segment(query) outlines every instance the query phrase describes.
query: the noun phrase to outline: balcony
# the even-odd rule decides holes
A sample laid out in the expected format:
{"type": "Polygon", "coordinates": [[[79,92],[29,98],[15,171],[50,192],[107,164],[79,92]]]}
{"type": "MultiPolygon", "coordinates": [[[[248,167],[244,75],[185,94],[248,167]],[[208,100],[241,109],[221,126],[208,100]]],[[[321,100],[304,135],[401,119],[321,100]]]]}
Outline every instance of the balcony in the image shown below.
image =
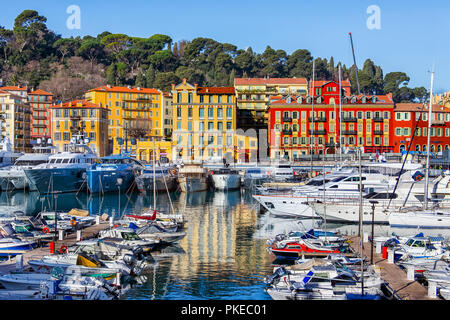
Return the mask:
{"type": "Polygon", "coordinates": [[[290,117],[283,117],[282,120],[284,122],[292,122],[292,118],[290,117]]]}
{"type": "Polygon", "coordinates": [[[431,122],[432,126],[445,126],[445,121],[443,120],[432,120],[431,122]]]}
{"type": "Polygon", "coordinates": [[[47,120],[47,117],[43,116],[33,116],[33,119],[36,120],[47,120]]]}
{"type": "Polygon", "coordinates": [[[325,129],[321,130],[308,130],[308,133],[311,135],[325,135],[327,134],[327,130],[325,129]]]}
{"type": "Polygon", "coordinates": [[[375,122],[383,122],[384,120],[384,118],[380,117],[374,117],[373,120],[375,122]]]}
{"type": "Polygon", "coordinates": [[[342,135],[356,135],[357,133],[357,131],[355,130],[343,130],[342,133],[342,135]]]}
{"type": "Polygon", "coordinates": [[[357,118],[353,117],[344,117],[343,119],[342,117],[342,122],[357,122],[357,118]]]}
{"type": "Polygon", "coordinates": [[[383,135],[383,131],[381,130],[374,130],[373,133],[373,135],[383,135]]]}
{"type": "Polygon", "coordinates": [[[325,146],[329,148],[339,147],[341,145],[337,142],[338,143],[331,142],[327,142],[329,143],[325,143],[325,146]]]}
{"type": "Polygon", "coordinates": [[[33,124],[33,127],[38,128],[45,128],[48,126],[44,124],[33,124]]]}
{"type": "Polygon", "coordinates": [[[310,117],[308,118],[309,122],[327,122],[327,121],[326,117],[310,117]]]}
{"type": "Polygon", "coordinates": [[[292,130],[287,130],[283,129],[282,132],[283,135],[292,135],[292,130]]]}

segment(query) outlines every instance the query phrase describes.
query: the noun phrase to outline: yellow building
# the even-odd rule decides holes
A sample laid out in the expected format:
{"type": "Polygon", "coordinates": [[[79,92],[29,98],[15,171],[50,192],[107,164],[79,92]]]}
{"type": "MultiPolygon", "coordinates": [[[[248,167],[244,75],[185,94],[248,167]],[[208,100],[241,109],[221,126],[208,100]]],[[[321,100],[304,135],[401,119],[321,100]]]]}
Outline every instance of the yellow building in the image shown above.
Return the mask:
{"type": "Polygon", "coordinates": [[[89,138],[88,146],[100,157],[108,155],[107,151],[108,143],[108,109],[104,106],[102,106],[82,100],[77,100],[56,105],[50,107],[51,111],[52,137],[53,145],[56,146],[59,152],[66,151],[69,144],[72,138],[77,135],[81,135],[85,138],[89,138]]]}
{"type": "Polygon", "coordinates": [[[149,137],[153,137],[159,142],[163,137],[163,92],[154,88],[127,87],[113,86],[107,85],[89,90],[85,94],[85,100],[96,104],[108,108],[109,130],[108,128],[109,144],[109,153],[118,153],[127,146],[129,151],[131,144],[131,139],[135,138],[138,145],[143,142],[150,141],[149,137]]]}
{"type": "Polygon", "coordinates": [[[450,108],[450,91],[442,94],[437,94],[433,96],[433,104],[436,104],[441,105],[447,108],[450,108]]]}
{"type": "Polygon", "coordinates": [[[31,152],[30,121],[30,115],[31,113],[30,108],[24,97],[8,91],[0,90],[0,103],[1,109],[0,113],[1,131],[2,138],[8,137],[11,143],[14,152],[31,152]]]}
{"type": "Polygon", "coordinates": [[[203,161],[207,160],[220,161],[224,158],[231,162],[238,158],[238,154],[242,153],[244,158],[250,158],[250,155],[245,156],[246,148],[249,144],[249,136],[238,139],[239,135],[236,131],[236,104],[235,91],[233,87],[200,87],[188,83],[183,78],[183,82],[177,85],[172,84],[172,105],[173,125],[172,138],[173,142],[172,153],[172,160],[181,159],[185,162],[197,160],[203,161]],[[239,144],[242,150],[237,149],[239,144]]]}

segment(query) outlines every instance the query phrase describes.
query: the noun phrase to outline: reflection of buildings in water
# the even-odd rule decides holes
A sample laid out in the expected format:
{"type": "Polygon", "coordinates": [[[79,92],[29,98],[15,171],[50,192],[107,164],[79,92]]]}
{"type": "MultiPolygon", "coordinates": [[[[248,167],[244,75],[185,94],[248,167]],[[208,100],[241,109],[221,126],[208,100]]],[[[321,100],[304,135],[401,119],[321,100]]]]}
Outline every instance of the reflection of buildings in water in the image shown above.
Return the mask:
{"type": "Polygon", "coordinates": [[[181,192],[179,195],[178,200],[174,206],[175,207],[176,205],[177,210],[182,213],[182,212],[189,207],[198,207],[206,204],[207,196],[208,191],[202,191],[200,192],[193,192],[189,193],[181,192]]]}
{"type": "Polygon", "coordinates": [[[41,207],[39,200],[39,194],[36,192],[30,192],[15,191],[11,192],[1,192],[0,197],[0,215],[12,215],[16,211],[21,211],[27,215],[34,215],[39,212],[41,207]]]}
{"type": "Polygon", "coordinates": [[[259,215],[257,228],[253,235],[254,239],[260,239],[265,240],[270,239],[274,237],[279,234],[286,233],[291,231],[304,230],[308,231],[314,226],[317,228],[319,224],[319,220],[305,219],[297,219],[290,217],[277,217],[272,215],[268,212],[259,215]]]}
{"type": "Polygon", "coordinates": [[[74,208],[86,209],[87,204],[86,199],[86,195],[80,194],[77,197],[74,193],[51,195],[41,195],[37,192],[22,192],[17,191],[13,192],[2,192],[0,196],[0,202],[1,212],[6,213],[12,213],[15,211],[21,211],[28,215],[35,215],[42,211],[55,210],[55,206],[58,211],[68,211],[74,208]]]}
{"type": "MultiPolygon", "coordinates": [[[[251,235],[257,220],[257,214],[254,210],[250,210],[246,205],[240,204],[238,199],[236,206],[218,206],[213,203],[219,199],[214,197],[211,203],[203,206],[189,207],[186,213],[188,224],[187,234],[180,244],[186,251],[186,255],[173,257],[172,274],[177,277],[184,278],[194,277],[203,274],[214,277],[221,281],[226,281],[226,277],[232,277],[233,269],[243,276],[259,272],[258,266],[269,258],[263,242],[259,243],[252,240],[251,235]]],[[[182,196],[179,201],[182,202],[182,196]]]]}
{"type": "Polygon", "coordinates": [[[233,207],[237,205],[240,201],[241,194],[239,190],[235,190],[231,191],[216,191],[213,193],[213,197],[212,204],[215,206],[228,206],[233,207]]]}

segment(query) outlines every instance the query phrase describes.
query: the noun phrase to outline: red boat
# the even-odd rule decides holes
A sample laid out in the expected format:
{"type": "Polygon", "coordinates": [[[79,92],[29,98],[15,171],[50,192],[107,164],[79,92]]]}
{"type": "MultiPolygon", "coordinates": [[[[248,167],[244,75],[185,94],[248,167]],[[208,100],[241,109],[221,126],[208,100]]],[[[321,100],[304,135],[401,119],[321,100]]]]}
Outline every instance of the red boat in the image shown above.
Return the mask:
{"type": "Polygon", "coordinates": [[[271,252],[275,254],[279,258],[297,258],[305,254],[309,256],[314,256],[315,253],[318,256],[325,256],[329,254],[336,254],[349,253],[351,249],[347,246],[343,245],[335,246],[337,245],[319,245],[306,242],[306,241],[301,240],[297,241],[282,242],[275,244],[271,247],[271,252]]]}

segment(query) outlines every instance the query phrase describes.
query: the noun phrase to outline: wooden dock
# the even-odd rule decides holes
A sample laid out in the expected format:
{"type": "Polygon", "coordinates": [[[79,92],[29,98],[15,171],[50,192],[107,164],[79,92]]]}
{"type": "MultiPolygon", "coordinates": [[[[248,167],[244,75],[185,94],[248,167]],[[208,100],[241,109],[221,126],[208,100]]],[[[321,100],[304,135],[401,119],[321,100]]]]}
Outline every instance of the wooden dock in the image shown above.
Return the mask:
{"type": "MultiPolygon", "coordinates": [[[[49,244],[45,244],[44,246],[36,248],[27,252],[23,254],[23,266],[26,267],[29,260],[41,259],[43,256],[50,255],[50,248],[49,244]]],[[[108,220],[108,222],[101,221],[99,225],[95,224],[91,226],[86,227],[81,230],[81,239],[85,240],[97,237],[100,231],[107,229],[110,225],[108,220]]],[[[71,232],[73,233],[66,234],[63,240],[57,240],[55,244],[55,251],[57,251],[64,245],[68,247],[78,242],[77,239],[77,232],[71,232]]],[[[14,257],[7,261],[0,262],[0,274],[10,273],[8,272],[16,271],[16,258],[14,257]]]]}
{"type": "MultiPolygon", "coordinates": [[[[383,258],[381,253],[376,253],[375,246],[373,249],[373,264],[375,269],[379,269],[381,278],[388,283],[389,286],[398,298],[402,300],[440,300],[437,298],[432,298],[428,297],[428,289],[415,280],[408,280],[406,272],[397,265],[393,263],[389,263],[388,260],[383,258]]],[[[347,237],[351,242],[351,246],[356,253],[360,254],[360,240],[358,236],[354,237],[347,237]]],[[[370,265],[371,258],[371,242],[367,242],[363,244],[363,254],[370,265]]]]}

